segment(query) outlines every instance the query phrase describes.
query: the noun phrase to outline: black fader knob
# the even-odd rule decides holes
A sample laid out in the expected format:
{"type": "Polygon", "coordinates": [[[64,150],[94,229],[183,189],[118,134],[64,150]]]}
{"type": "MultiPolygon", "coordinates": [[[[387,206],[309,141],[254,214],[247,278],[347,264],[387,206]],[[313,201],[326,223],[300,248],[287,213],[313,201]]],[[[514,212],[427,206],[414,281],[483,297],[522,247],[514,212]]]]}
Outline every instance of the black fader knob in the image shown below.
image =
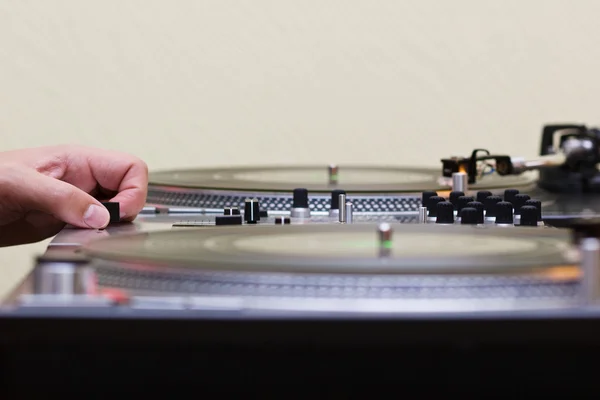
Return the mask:
{"type": "Polygon", "coordinates": [[[514,224],[513,217],[513,206],[511,202],[502,201],[497,203],[495,208],[496,218],[496,224],[514,224]]]}
{"type": "Polygon", "coordinates": [[[331,192],[330,209],[331,210],[339,210],[339,195],[342,194],[346,194],[346,191],[337,189],[331,192]]]}
{"type": "Polygon", "coordinates": [[[437,213],[436,224],[454,224],[454,205],[448,201],[437,202],[436,208],[437,206],[437,213]]]}
{"type": "Polygon", "coordinates": [[[490,196],[492,196],[492,193],[489,191],[478,191],[476,197],[476,201],[481,203],[484,204],[485,204],[485,199],[490,196]]]}
{"type": "Polygon", "coordinates": [[[244,220],[249,224],[256,224],[260,219],[260,205],[258,199],[254,198],[254,199],[245,199],[244,216],[244,220]]]}
{"type": "Polygon", "coordinates": [[[484,204],[485,208],[485,213],[486,217],[496,217],[496,207],[497,203],[501,202],[502,198],[499,196],[488,196],[485,200],[484,204]]]}
{"type": "Polygon", "coordinates": [[[474,201],[474,197],[470,196],[462,196],[458,198],[458,203],[457,210],[459,214],[462,209],[462,208],[466,207],[467,204],[473,201],[474,201]]]}
{"type": "Polygon", "coordinates": [[[120,203],[118,202],[102,202],[101,204],[108,210],[109,214],[109,223],[116,223],[120,222],[120,203]]]}
{"type": "Polygon", "coordinates": [[[424,207],[428,207],[429,202],[429,198],[438,196],[437,192],[433,191],[424,191],[423,193],[422,191],[421,206],[424,207]]]}
{"type": "Polygon", "coordinates": [[[520,208],[521,213],[520,222],[520,226],[538,226],[538,212],[536,207],[531,205],[525,205],[520,208]]]}
{"type": "Polygon", "coordinates": [[[290,219],[289,217],[281,216],[277,216],[275,219],[275,224],[278,225],[285,225],[290,224],[290,219]]]}
{"type": "Polygon", "coordinates": [[[512,201],[514,213],[516,215],[520,215],[520,211],[521,207],[525,205],[526,201],[530,200],[530,196],[526,194],[516,194],[513,198],[513,203],[512,201]]]}
{"type": "Polygon", "coordinates": [[[520,193],[519,190],[515,189],[506,189],[504,192],[504,201],[507,202],[513,203],[514,199],[514,196],[520,193]]]}
{"type": "Polygon", "coordinates": [[[234,215],[240,215],[240,211],[238,207],[226,207],[225,206],[223,215],[227,216],[234,215]]]}
{"type": "Polygon", "coordinates": [[[484,222],[484,206],[481,202],[475,201],[471,201],[473,202],[469,202],[466,206],[466,208],[472,208],[476,210],[477,212],[477,223],[479,224],[483,224],[484,222]]]}
{"type": "Polygon", "coordinates": [[[479,222],[478,210],[474,208],[470,207],[466,207],[461,210],[460,215],[461,221],[460,221],[462,225],[475,225],[479,223],[478,220],[479,222]]]}
{"type": "Polygon", "coordinates": [[[537,210],[537,216],[538,222],[541,221],[542,221],[542,204],[540,200],[530,199],[531,200],[527,200],[524,205],[537,207],[536,208],[537,210]]]}
{"type": "Polygon", "coordinates": [[[453,205],[455,209],[458,209],[458,203],[459,199],[461,196],[465,196],[465,193],[461,191],[451,191],[449,195],[449,200],[453,205]]]}
{"type": "Polygon", "coordinates": [[[438,196],[430,196],[428,200],[427,206],[428,212],[428,217],[436,217],[437,215],[437,204],[441,202],[444,202],[446,200],[442,197],[438,196]]]}
{"type": "Polygon", "coordinates": [[[241,225],[242,223],[242,219],[241,215],[224,215],[220,216],[216,216],[215,219],[215,225],[217,226],[230,225],[241,225]]]}

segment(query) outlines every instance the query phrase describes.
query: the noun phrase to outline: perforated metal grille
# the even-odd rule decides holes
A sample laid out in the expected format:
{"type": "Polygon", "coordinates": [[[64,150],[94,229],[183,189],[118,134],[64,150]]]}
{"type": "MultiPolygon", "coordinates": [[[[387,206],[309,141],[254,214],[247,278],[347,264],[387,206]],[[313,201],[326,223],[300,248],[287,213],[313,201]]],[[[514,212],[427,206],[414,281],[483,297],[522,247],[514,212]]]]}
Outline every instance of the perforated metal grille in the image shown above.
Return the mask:
{"type": "MultiPolygon", "coordinates": [[[[170,206],[221,209],[225,207],[243,207],[245,199],[249,197],[258,197],[262,210],[285,212],[289,211],[292,205],[292,195],[252,194],[213,194],[193,192],[173,192],[159,188],[150,188],[148,193],[147,202],[153,204],[170,206]]],[[[385,196],[348,196],[348,200],[352,201],[355,212],[376,212],[380,213],[417,212],[421,202],[420,196],[385,196]]],[[[309,196],[309,206],[313,211],[328,212],[330,207],[330,196],[309,196]]]]}
{"type": "Polygon", "coordinates": [[[210,294],[244,296],[256,296],[330,298],[449,299],[550,299],[573,298],[577,295],[578,285],[575,281],[563,282],[551,282],[533,278],[515,277],[462,276],[457,277],[407,276],[402,277],[382,276],[369,277],[363,276],[330,276],[302,275],[298,276],[265,274],[256,275],[227,273],[199,274],[166,274],[151,272],[138,272],[120,268],[102,267],[97,270],[99,285],[104,286],[161,293],[196,294],[210,294]]]}

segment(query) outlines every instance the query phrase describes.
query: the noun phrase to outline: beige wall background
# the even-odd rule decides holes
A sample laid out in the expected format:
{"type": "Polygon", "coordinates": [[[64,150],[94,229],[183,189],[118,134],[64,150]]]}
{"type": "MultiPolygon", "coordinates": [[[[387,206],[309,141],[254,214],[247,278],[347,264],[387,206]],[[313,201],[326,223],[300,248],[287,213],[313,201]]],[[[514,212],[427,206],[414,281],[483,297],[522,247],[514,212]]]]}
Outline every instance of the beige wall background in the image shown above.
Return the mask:
{"type": "MultiPolygon", "coordinates": [[[[94,1],[68,0],[5,0],[0,3],[0,150],[72,142],[133,152],[146,160],[152,169],[224,165],[294,163],[377,163],[438,166],[441,157],[469,152],[476,147],[531,157],[537,153],[540,128],[544,123],[569,121],[597,124],[600,99],[600,33],[597,25],[600,2],[593,0],[506,0],[499,2],[475,0],[404,1],[400,0],[240,0],[204,1],[114,0],[94,1]]],[[[0,275],[0,292],[13,286],[31,266],[33,254],[43,251],[45,243],[0,250],[3,269],[0,275]]]]}

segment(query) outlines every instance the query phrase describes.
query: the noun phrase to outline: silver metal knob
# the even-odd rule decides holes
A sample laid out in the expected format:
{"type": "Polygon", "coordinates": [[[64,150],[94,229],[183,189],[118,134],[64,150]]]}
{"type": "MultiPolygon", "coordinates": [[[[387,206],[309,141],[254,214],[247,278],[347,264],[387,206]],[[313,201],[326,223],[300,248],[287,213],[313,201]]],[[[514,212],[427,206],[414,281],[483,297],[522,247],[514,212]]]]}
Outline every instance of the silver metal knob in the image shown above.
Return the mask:
{"type": "Polygon", "coordinates": [[[456,172],[452,174],[452,190],[454,191],[458,191],[466,193],[468,190],[468,176],[466,173],[462,172],[456,172]]]}
{"type": "Polygon", "coordinates": [[[418,223],[421,224],[426,224],[428,219],[427,213],[428,213],[427,207],[420,206],[419,209],[418,223]]]}
{"type": "Polygon", "coordinates": [[[351,202],[347,202],[345,203],[346,219],[346,223],[353,223],[353,205],[351,202]]]}
{"type": "Polygon", "coordinates": [[[94,273],[91,268],[82,266],[75,263],[57,261],[38,264],[34,272],[34,293],[40,295],[65,295],[65,296],[90,293],[94,290],[95,282],[94,273]]]}
{"type": "Polygon", "coordinates": [[[391,243],[392,235],[392,229],[390,224],[386,223],[381,223],[378,227],[379,256],[386,257],[391,254],[391,249],[392,241],[391,243]]]}
{"type": "Polygon", "coordinates": [[[598,303],[600,299],[600,241],[595,238],[583,238],[580,243],[580,260],[583,277],[581,281],[581,289],[582,301],[587,304],[591,304],[598,303]]]}
{"type": "Polygon", "coordinates": [[[345,206],[346,202],[346,194],[341,193],[343,194],[339,194],[339,206],[338,221],[341,223],[346,223],[347,219],[347,210],[345,206]]]}

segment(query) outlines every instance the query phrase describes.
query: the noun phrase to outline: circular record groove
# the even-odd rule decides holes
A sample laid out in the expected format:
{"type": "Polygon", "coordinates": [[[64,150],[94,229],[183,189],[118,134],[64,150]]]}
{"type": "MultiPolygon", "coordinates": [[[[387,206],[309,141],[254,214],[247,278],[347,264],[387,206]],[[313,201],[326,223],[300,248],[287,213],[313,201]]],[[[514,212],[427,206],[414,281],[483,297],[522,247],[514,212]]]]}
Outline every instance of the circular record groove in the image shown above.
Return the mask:
{"type": "Polygon", "coordinates": [[[390,242],[382,247],[379,241],[376,224],[327,225],[265,226],[247,226],[150,232],[142,234],[103,239],[91,243],[83,250],[93,258],[121,263],[173,268],[202,272],[212,271],[246,273],[264,272],[294,274],[356,274],[360,275],[445,274],[539,274],[553,267],[571,266],[567,254],[570,236],[561,230],[552,229],[517,227],[513,228],[392,224],[393,234],[390,242]]]}
{"type": "MultiPolygon", "coordinates": [[[[289,192],[296,188],[305,188],[312,192],[329,192],[333,189],[340,188],[352,193],[406,193],[430,190],[449,190],[450,187],[440,182],[441,168],[419,168],[360,166],[340,165],[338,171],[336,183],[330,183],[328,166],[264,166],[227,168],[195,169],[150,172],[149,181],[151,186],[226,191],[267,192],[289,192]]],[[[471,190],[488,190],[506,188],[518,188],[532,185],[534,181],[529,175],[511,176],[501,176],[493,174],[481,178],[476,184],[470,185],[471,190]]]]}

